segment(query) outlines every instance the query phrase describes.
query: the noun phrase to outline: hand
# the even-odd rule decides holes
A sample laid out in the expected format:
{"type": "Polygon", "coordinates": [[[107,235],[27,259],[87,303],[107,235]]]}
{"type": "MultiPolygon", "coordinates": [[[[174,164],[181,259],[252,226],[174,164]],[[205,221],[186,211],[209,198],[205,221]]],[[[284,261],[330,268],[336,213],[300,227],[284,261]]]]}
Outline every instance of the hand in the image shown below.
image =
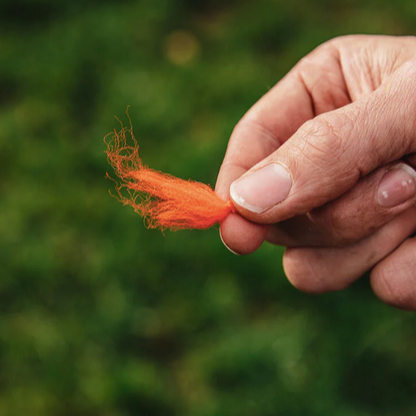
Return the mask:
{"type": "Polygon", "coordinates": [[[222,240],[232,250],[241,254],[247,254],[257,249],[264,240],[289,247],[284,258],[284,266],[289,279],[299,288],[313,293],[342,289],[372,268],[371,281],[376,294],[385,301],[407,309],[416,309],[416,275],[416,240],[408,239],[416,230],[416,173],[413,168],[416,164],[416,110],[416,38],[403,38],[368,36],[351,36],[333,40],[321,46],[297,64],[290,73],[249,110],[233,131],[216,186],[217,193],[225,199],[231,197],[240,215],[230,215],[221,226],[222,240]]]}

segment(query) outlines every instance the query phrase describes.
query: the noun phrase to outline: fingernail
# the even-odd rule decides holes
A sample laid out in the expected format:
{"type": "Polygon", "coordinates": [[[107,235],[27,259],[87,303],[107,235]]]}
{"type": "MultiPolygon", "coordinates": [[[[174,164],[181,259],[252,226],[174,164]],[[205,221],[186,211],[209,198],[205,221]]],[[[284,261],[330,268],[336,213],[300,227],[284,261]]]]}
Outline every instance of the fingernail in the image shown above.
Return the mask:
{"type": "Polygon", "coordinates": [[[378,191],[378,201],[380,206],[386,208],[391,208],[399,205],[405,202],[414,196],[416,192],[416,172],[408,165],[401,163],[386,173],[381,182],[378,191]]]}
{"type": "Polygon", "coordinates": [[[292,181],[290,173],[281,164],[272,163],[232,183],[230,190],[230,194],[233,200],[240,206],[254,213],[261,213],[281,202],[288,196],[292,186],[292,181]]]}
{"type": "Polygon", "coordinates": [[[219,232],[220,238],[224,246],[233,254],[237,256],[240,256],[240,254],[231,249],[225,242],[222,235],[221,229],[221,227],[219,232]]]}

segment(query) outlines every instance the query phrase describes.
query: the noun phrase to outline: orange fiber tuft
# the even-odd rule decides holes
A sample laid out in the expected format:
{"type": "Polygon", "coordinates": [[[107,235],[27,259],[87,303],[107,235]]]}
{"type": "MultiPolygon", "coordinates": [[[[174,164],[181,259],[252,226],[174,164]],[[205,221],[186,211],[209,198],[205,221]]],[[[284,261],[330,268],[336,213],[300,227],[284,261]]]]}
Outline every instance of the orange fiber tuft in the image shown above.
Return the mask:
{"type": "Polygon", "coordinates": [[[125,127],[119,120],[122,129],[118,132],[115,130],[107,135],[104,140],[107,145],[106,155],[121,183],[113,180],[116,184],[117,197],[123,204],[132,206],[136,212],[143,217],[148,228],[153,228],[177,230],[184,229],[206,229],[225,219],[230,212],[236,212],[235,208],[230,201],[226,202],[217,196],[215,192],[210,186],[196,181],[180,179],[171,175],[156,171],[145,166],[139,156],[139,148],[133,134],[132,124],[130,120],[130,128],[125,127]],[[127,136],[131,136],[132,146],[127,143],[127,136]]]}

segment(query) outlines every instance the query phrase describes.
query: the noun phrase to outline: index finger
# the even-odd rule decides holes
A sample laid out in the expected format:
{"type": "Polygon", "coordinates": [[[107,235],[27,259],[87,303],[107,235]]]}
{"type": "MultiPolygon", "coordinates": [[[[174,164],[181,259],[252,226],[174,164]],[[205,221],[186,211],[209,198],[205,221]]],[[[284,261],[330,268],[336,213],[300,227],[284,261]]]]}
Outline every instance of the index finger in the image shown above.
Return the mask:
{"type": "MultiPolygon", "coordinates": [[[[290,137],[303,122],[313,116],[313,112],[310,98],[304,86],[292,75],[288,75],[252,107],[241,120],[234,129],[230,139],[224,160],[219,173],[216,185],[216,193],[226,201],[230,196],[229,192],[231,183],[242,175],[259,162],[274,152],[286,140],[290,137]]],[[[235,252],[242,254],[248,254],[256,250],[263,243],[268,231],[268,227],[255,224],[248,221],[237,214],[230,214],[222,224],[220,229],[221,237],[225,245],[235,252]]]]}
{"type": "MultiPolygon", "coordinates": [[[[249,110],[237,125],[232,133],[224,160],[219,173],[216,186],[216,193],[226,201],[230,198],[230,184],[241,176],[255,165],[273,153],[298,130],[301,125],[316,115],[348,104],[349,100],[347,94],[334,97],[334,90],[338,93],[346,89],[336,56],[332,52],[331,47],[321,47],[296,66],[249,110]]],[[[247,254],[256,250],[266,238],[268,227],[253,223],[236,214],[230,214],[221,225],[221,236],[225,245],[240,254],[247,254]]]]}

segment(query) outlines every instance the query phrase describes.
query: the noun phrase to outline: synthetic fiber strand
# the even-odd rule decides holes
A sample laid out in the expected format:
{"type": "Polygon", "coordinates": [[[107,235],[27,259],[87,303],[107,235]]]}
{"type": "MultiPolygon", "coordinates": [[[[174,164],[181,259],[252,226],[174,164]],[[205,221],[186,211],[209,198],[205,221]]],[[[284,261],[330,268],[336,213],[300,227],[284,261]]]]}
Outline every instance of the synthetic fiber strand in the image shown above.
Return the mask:
{"type": "Polygon", "coordinates": [[[121,131],[115,130],[107,135],[104,140],[107,146],[106,152],[108,160],[121,182],[116,181],[107,174],[116,184],[117,199],[125,205],[131,205],[136,212],[142,216],[148,228],[157,228],[163,231],[167,229],[173,230],[188,229],[206,229],[225,219],[230,212],[236,212],[234,207],[230,201],[226,202],[219,197],[211,187],[205,184],[191,180],[184,180],[152,169],[144,165],[139,155],[139,147],[133,133],[132,125],[128,128],[121,123],[121,131]]]}

